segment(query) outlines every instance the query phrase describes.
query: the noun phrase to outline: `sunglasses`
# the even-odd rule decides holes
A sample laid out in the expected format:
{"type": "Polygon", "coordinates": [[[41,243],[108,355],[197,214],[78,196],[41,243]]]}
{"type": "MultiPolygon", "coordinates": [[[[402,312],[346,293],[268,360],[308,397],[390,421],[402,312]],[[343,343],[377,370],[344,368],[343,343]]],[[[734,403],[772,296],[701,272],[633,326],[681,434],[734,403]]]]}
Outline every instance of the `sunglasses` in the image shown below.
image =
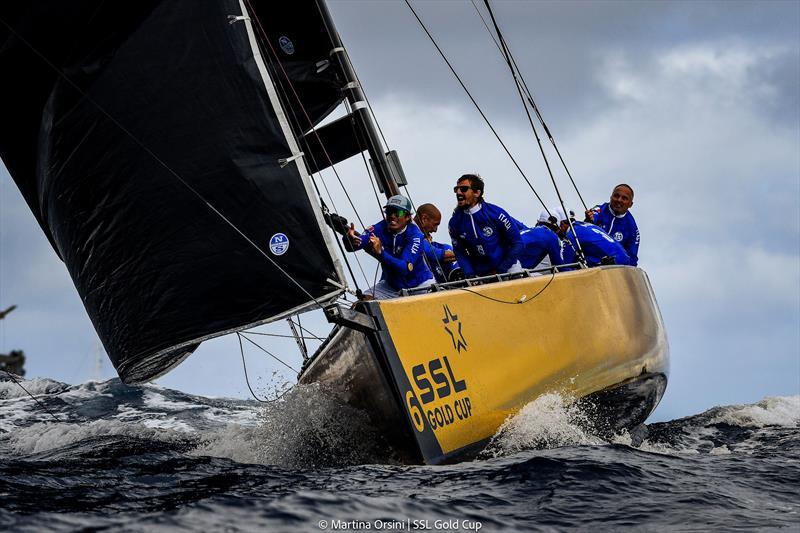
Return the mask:
{"type": "Polygon", "coordinates": [[[399,217],[404,217],[410,214],[408,210],[398,208],[391,207],[384,209],[385,216],[388,217],[392,215],[395,215],[399,217]]]}
{"type": "Polygon", "coordinates": [[[454,193],[464,193],[473,188],[469,186],[455,186],[453,189],[454,193]]]}

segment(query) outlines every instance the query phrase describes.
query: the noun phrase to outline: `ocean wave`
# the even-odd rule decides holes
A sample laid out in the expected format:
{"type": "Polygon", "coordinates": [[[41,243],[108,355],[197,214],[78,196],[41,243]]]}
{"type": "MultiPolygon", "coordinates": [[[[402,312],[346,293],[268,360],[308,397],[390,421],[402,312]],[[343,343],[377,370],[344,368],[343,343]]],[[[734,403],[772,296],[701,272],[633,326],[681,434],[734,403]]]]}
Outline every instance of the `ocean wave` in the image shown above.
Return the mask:
{"type": "MultiPolygon", "coordinates": [[[[195,456],[210,456],[242,463],[272,465],[289,468],[313,468],[365,464],[395,464],[390,447],[371,426],[367,414],[343,404],[319,385],[295,386],[273,401],[265,402],[196,396],[152,385],[126,386],[117,379],[73,385],[40,378],[19,382],[36,398],[35,402],[16,383],[0,380],[0,446],[16,455],[68,452],[83,453],[78,443],[109,439],[136,439],[162,449],[182,449],[195,456]]],[[[667,422],[644,425],[629,432],[609,435],[595,429],[584,406],[558,394],[544,394],[528,404],[504,422],[480,457],[484,459],[502,457],[528,450],[540,450],[571,446],[626,445],[645,452],[686,455],[704,453],[720,455],[758,450],[761,428],[797,428],[800,423],[800,395],[769,397],[753,404],[718,406],[696,415],[667,422]]]]}

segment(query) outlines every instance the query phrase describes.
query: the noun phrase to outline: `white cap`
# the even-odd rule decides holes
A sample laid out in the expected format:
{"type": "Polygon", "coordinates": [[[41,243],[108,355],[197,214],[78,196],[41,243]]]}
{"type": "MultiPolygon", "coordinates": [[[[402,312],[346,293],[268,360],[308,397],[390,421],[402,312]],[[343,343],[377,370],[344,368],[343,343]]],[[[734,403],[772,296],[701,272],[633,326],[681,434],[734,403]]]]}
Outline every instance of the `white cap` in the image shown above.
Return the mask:
{"type": "MultiPolygon", "coordinates": [[[[553,209],[549,210],[545,209],[541,211],[538,217],[537,222],[550,224],[553,223],[551,219],[556,217],[553,209]]],[[[557,221],[555,224],[557,225],[557,221]]]]}
{"type": "MultiPolygon", "coordinates": [[[[568,218],[565,212],[561,207],[558,207],[550,211],[554,213],[559,222],[568,220],[568,218]]],[[[572,218],[574,218],[574,211],[570,210],[569,211],[569,212],[572,218]]]]}

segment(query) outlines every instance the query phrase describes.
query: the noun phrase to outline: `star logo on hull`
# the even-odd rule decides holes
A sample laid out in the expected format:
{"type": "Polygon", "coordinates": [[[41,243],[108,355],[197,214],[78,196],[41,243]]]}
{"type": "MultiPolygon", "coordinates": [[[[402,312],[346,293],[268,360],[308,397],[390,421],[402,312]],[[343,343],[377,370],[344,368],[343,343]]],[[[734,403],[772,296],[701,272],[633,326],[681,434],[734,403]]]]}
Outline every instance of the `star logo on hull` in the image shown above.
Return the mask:
{"type": "Polygon", "coordinates": [[[462,347],[466,352],[467,348],[467,343],[462,332],[462,323],[458,320],[458,316],[451,311],[447,305],[443,305],[444,315],[442,321],[445,325],[444,328],[451,338],[454,347],[460,354],[462,347]]]}

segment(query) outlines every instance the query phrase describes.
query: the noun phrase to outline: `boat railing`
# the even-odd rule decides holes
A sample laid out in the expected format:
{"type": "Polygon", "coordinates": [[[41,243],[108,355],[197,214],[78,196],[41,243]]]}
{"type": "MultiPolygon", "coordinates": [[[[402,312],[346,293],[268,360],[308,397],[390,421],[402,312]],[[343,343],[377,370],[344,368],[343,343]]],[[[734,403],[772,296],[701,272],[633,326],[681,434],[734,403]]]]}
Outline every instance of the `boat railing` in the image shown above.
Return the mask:
{"type": "Polygon", "coordinates": [[[532,269],[524,269],[520,271],[511,273],[494,274],[485,276],[476,277],[441,283],[437,283],[424,287],[405,289],[400,290],[400,297],[409,296],[450,290],[467,288],[490,283],[547,275],[553,275],[562,271],[583,268],[581,264],[576,262],[568,264],[532,269]]]}

